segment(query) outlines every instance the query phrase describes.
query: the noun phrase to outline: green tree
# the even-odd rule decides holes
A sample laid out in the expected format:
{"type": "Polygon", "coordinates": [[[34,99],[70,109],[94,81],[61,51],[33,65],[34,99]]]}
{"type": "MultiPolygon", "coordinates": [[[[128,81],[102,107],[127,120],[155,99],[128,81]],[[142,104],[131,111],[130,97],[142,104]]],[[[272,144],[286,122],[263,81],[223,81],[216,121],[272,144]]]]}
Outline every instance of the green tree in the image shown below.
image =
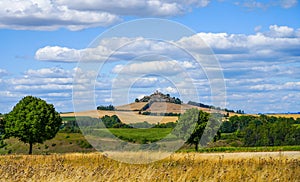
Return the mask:
{"type": "Polygon", "coordinates": [[[6,145],[3,140],[4,138],[5,130],[4,126],[5,122],[3,118],[0,118],[0,148],[4,147],[6,145]]]}
{"type": "Polygon", "coordinates": [[[32,154],[32,148],[33,144],[38,143],[42,143],[46,140],[54,138],[60,127],[62,123],[62,120],[58,112],[56,112],[54,106],[41,99],[31,96],[27,96],[20,100],[16,105],[10,113],[5,116],[5,133],[6,137],[15,137],[25,143],[29,143],[30,147],[29,148],[29,154],[32,154]]]}
{"type": "Polygon", "coordinates": [[[180,138],[186,141],[187,144],[195,145],[195,150],[198,151],[200,140],[207,124],[208,123],[210,114],[207,113],[202,111],[195,108],[187,110],[180,118],[179,118],[176,129],[174,130],[174,134],[178,136],[180,138]]]}

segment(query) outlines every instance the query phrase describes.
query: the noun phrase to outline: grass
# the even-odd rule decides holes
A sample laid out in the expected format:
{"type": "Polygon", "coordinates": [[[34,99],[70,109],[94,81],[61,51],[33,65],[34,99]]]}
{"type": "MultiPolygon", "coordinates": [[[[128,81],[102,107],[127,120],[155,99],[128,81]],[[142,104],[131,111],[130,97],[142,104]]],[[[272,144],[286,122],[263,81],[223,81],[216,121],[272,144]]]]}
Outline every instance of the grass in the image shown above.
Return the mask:
{"type": "Polygon", "coordinates": [[[76,117],[74,116],[62,116],[61,119],[62,117],[62,121],[76,121],[76,117]]]}
{"type": "Polygon", "coordinates": [[[118,129],[112,128],[108,130],[119,138],[126,141],[137,143],[143,143],[154,142],[160,140],[168,135],[172,130],[172,128],[150,128],[146,129],[128,128],[130,129],[122,128],[118,129]]]}
{"type": "Polygon", "coordinates": [[[82,154],[75,154],[53,155],[14,155],[0,156],[0,177],[1,181],[91,181],[226,181],[232,182],[237,181],[299,181],[300,177],[300,157],[272,156],[258,156],[260,157],[247,156],[207,155],[196,153],[176,153],[165,159],[149,164],[131,164],[121,163],[108,158],[104,155],[100,153],[82,154]]]}
{"type": "MultiPolygon", "coordinates": [[[[202,153],[213,152],[265,152],[284,151],[300,151],[300,146],[264,146],[262,147],[218,147],[204,148],[200,148],[198,152],[202,153]]],[[[179,151],[181,152],[194,152],[196,151],[192,148],[188,148],[190,149],[183,149],[179,151]]]]}
{"type": "MultiPolygon", "coordinates": [[[[35,144],[33,147],[33,153],[36,154],[62,153],[77,152],[93,152],[96,150],[92,148],[91,147],[82,134],[78,133],[58,133],[55,138],[46,141],[42,144],[35,144]]],[[[15,138],[10,138],[4,141],[8,144],[4,148],[0,148],[0,154],[5,154],[9,153],[16,154],[27,154],[29,149],[29,145],[22,142],[15,138]]]]}

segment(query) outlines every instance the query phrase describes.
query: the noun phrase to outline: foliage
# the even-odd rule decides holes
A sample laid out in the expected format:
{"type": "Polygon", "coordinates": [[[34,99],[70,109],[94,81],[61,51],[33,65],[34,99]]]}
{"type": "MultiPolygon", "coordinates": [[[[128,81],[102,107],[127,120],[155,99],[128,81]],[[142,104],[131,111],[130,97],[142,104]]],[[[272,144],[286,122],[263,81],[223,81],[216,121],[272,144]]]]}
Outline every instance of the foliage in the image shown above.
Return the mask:
{"type": "Polygon", "coordinates": [[[30,155],[32,152],[32,145],[36,143],[42,143],[46,140],[52,139],[58,131],[62,121],[59,114],[55,110],[54,106],[51,104],[47,104],[44,100],[31,96],[27,96],[20,100],[9,114],[5,115],[5,137],[15,137],[25,143],[29,143],[30,147],[29,152],[30,155]]]}
{"type": "Polygon", "coordinates": [[[235,133],[236,137],[243,140],[245,146],[272,146],[295,145],[300,145],[300,130],[297,125],[298,121],[292,118],[288,118],[276,117],[272,116],[270,117],[265,115],[255,116],[243,115],[241,116],[233,116],[229,118],[229,120],[222,123],[220,130],[223,133],[235,133]]]}
{"type": "Polygon", "coordinates": [[[76,120],[69,120],[67,121],[63,121],[63,124],[61,126],[60,132],[71,133],[81,133],[81,131],[76,120]]]}
{"type": "Polygon", "coordinates": [[[196,106],[204,108],[212,108],[212,106],[201,103],[198,103],[193,101],[189,101],[187,104],[196,106]]]}
{"type": "Polygon", "coordinates": [[[244,142],[245,146],[272,146],[295,145],[300,145],[300,129],[293,125],[293,123],[289,121],[289,119],[284,118],[280,118],[275,122],[269,122],[261,117],[260,117],[255,120],[252,120],[249,124],[249,126],[245,128],[244,133],[244,142]]]}
{"type": "Polygon", "coordinates": [[[0,148],[4,147],[5,145],[6,147],[6,143],[3,141],[5,133],[5,122],[3,118],[0,118],[0,148]]]}
{"type": "Polygon", "coordinates": [[[202,145],[206,145],[211,139],[209,136],[217,130],[219,129],[215,127],[216,123],[214,122],[218,121],[214,118],[209,122],[210,118],[212,116],[208,113],[202,111],[195,108],[187,110],[180,118],[177,124],[178,126],[174,132],[178,137],[183,139],[185,140],[187,144],[195,145],[195,150],[198,151],[198,148],[199,144],[202,145]],[[209,123],[210,127],[209,125],[206,131],[205,130],[206,126],[209,123]],[[202,135],[203,136],[203,140],[201,140],[202,135]],[[202,141],[202,143],[199,142],[202,141]],[[206,133],[203,132],[205,131],[206,133]]]}
{"type": "Polygon", "coordinates": [[[98,105],[97,110],[106,110],[111,111],[115,110],[115,107],[112,105],[108,105],[110,106],[99,106],[98,105]]]}
{"type": "Polygon", "coordinates": [[[182,114],[178,113],[169,112],[167,113],[153,113],[149,111],[146,111],[141,113],[142,115],[146,115],[161,116],[179,116],[182,114]]]}
{"type": "Polygon", "coordinates": [[[234,113],[234,110],[226,109],[228,108],[222,109],[220,107],[216,107],[212,105],[209,105],[205,104],[192,101],[188,101],[188,102],[187,104],[200,107],[204,108],[213,109],[220,110],[224,110],[226,112],[230,112],[234,113]]]}
{"type": "Polygon", "coordinates": [[[148,102],[147,105],[146,103],[144,107],[143,105],[143,109],[142,107],[141,111],[144,111],[151,107],[151,106],[153,103],[153,101],[148,102]]]}
{"type": "Polygon", "coordinates": [[[102,117],[101,120],[104,124],[106,127],[107,128],[128,128],[131,127],[121,122],[121,121],[116,115],[110,116],[109,116],[106,115],[102,117]]]}

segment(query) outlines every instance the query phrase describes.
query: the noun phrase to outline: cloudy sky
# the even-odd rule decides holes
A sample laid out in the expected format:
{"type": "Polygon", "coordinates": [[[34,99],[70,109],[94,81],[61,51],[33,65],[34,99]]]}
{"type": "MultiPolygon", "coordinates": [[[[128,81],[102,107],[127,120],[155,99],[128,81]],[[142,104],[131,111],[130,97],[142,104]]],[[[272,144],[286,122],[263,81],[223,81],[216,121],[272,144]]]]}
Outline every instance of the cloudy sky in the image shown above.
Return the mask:
{"type": "MultiPolygon", "coordinates": [[[[212,103],[211,98],[213,83],[218,82],[220,78],[208,78],[208,72],[214,68],[205,68],[211,64],[198,64],[193,58],[180,48],[191,50],[199,54],[203,49],[203,45],[210,47],[215,60],[219,62],[219,68],[224,75],[223,81],[226,86],[226,107],[234,110],[241,109],[248,113],[281,112],[300,112],[300,6],[298,0],[247,0],[243,1],[225,0],[127,0],[119,1],[88,0],[84,1],[72,0],[0,0],[0,49],[1,53],[0,72],[0,113],[6,113],[23,97],[27,95],[34,95],[54,104],[57,110],[62,112],[73,111],[73,94],[72,90],[74,85],[80,85],[78,95],[83,94],[80,102],[84,103],[85,96],[95,92],[95,103],[105,105],[112,103],[121,104],[157,90],[176,96],[196,94],[200,101],[208,104],[212,103]],[[166,41],[154,41],[141,36],[135,37],[107,37],[98,41],[96,45],[91,46],[91,42],[102,33],[109,31],[118,24],[143,18],[158,18],[177,22],[193,30],[196,34],[166,41]],[[78,66],[79,60],[83,62],[102,64],[104,69],[86,71],[78,66]],[[118,95],[125,96],[119,90],[125,89],[127,96],[124,100],[118,99],[118,95]],[[186,89],[192,85],[198,93],[190,92],[186,89]],[[96,90],[87,90],[92,84],[96,90]]],[[[197,96],[184,99],[185,102],[197,96]]],[[[170,34],[179,30],[175,29],[170,34]]]]}

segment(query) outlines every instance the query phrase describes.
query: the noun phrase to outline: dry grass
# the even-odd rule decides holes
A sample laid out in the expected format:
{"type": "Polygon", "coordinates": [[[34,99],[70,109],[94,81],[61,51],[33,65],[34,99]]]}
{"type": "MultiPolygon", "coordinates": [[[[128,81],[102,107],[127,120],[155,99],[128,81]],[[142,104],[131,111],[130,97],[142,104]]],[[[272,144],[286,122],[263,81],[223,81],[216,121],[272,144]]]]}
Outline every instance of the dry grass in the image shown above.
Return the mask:
{"type": "Polygon", "coordinates": [[[132,110],[130,111],[136,110],[140,110],[149,102],[133,102],[135,103],[125,104],[127,105],[116,106],[116,109],[119,110],[132,110]]]}
{"type": "MultiPolygon", "coordinates": [[[[115,115],[117,115],[120,120],[124,123],[130,124],[131,123],[135,123],[147,121],[149,123],[154,124],[161,123],[174,122],[179,119],[178,118],[177,116],[162,116],[142,115],[137,113],[139,112],[135,111],[105,111],[100,110],[96,111],[92,111],[76,112],[76,116],[88,116],[96,118],[102,117],[106,115],[110,116],[115,115]]],[[[64,117],[69,116],[74,116],[74,113],[67,113],[66,114],[62,114],[60,115],[64,117]]]]}
{"type": "Polygon", "coordinates": [[[295,119],[300,118],[300,114],[268,114],[268,116],[282,117],[289,118],[294,118],[295,119]]]}
{"type": "Polygon", "coordinates": [[[18,155],[0,156],[0,181],[228,181],[232,182],[237,181],[300,181],[300,157],[289,157],[280,155],[254,156],[233,156],[229,157],[225,154],[213,154],[209,155],[194,153],[180,153],[174,154],[166,159],[149,164],[142,164],[136,165],[121,163],[108,158],[101,154],[97,153],[90,154],[76,154],[54,155],[42,156],[44,155],[35,155],[31,156],[25,155],[18,155]]]}

